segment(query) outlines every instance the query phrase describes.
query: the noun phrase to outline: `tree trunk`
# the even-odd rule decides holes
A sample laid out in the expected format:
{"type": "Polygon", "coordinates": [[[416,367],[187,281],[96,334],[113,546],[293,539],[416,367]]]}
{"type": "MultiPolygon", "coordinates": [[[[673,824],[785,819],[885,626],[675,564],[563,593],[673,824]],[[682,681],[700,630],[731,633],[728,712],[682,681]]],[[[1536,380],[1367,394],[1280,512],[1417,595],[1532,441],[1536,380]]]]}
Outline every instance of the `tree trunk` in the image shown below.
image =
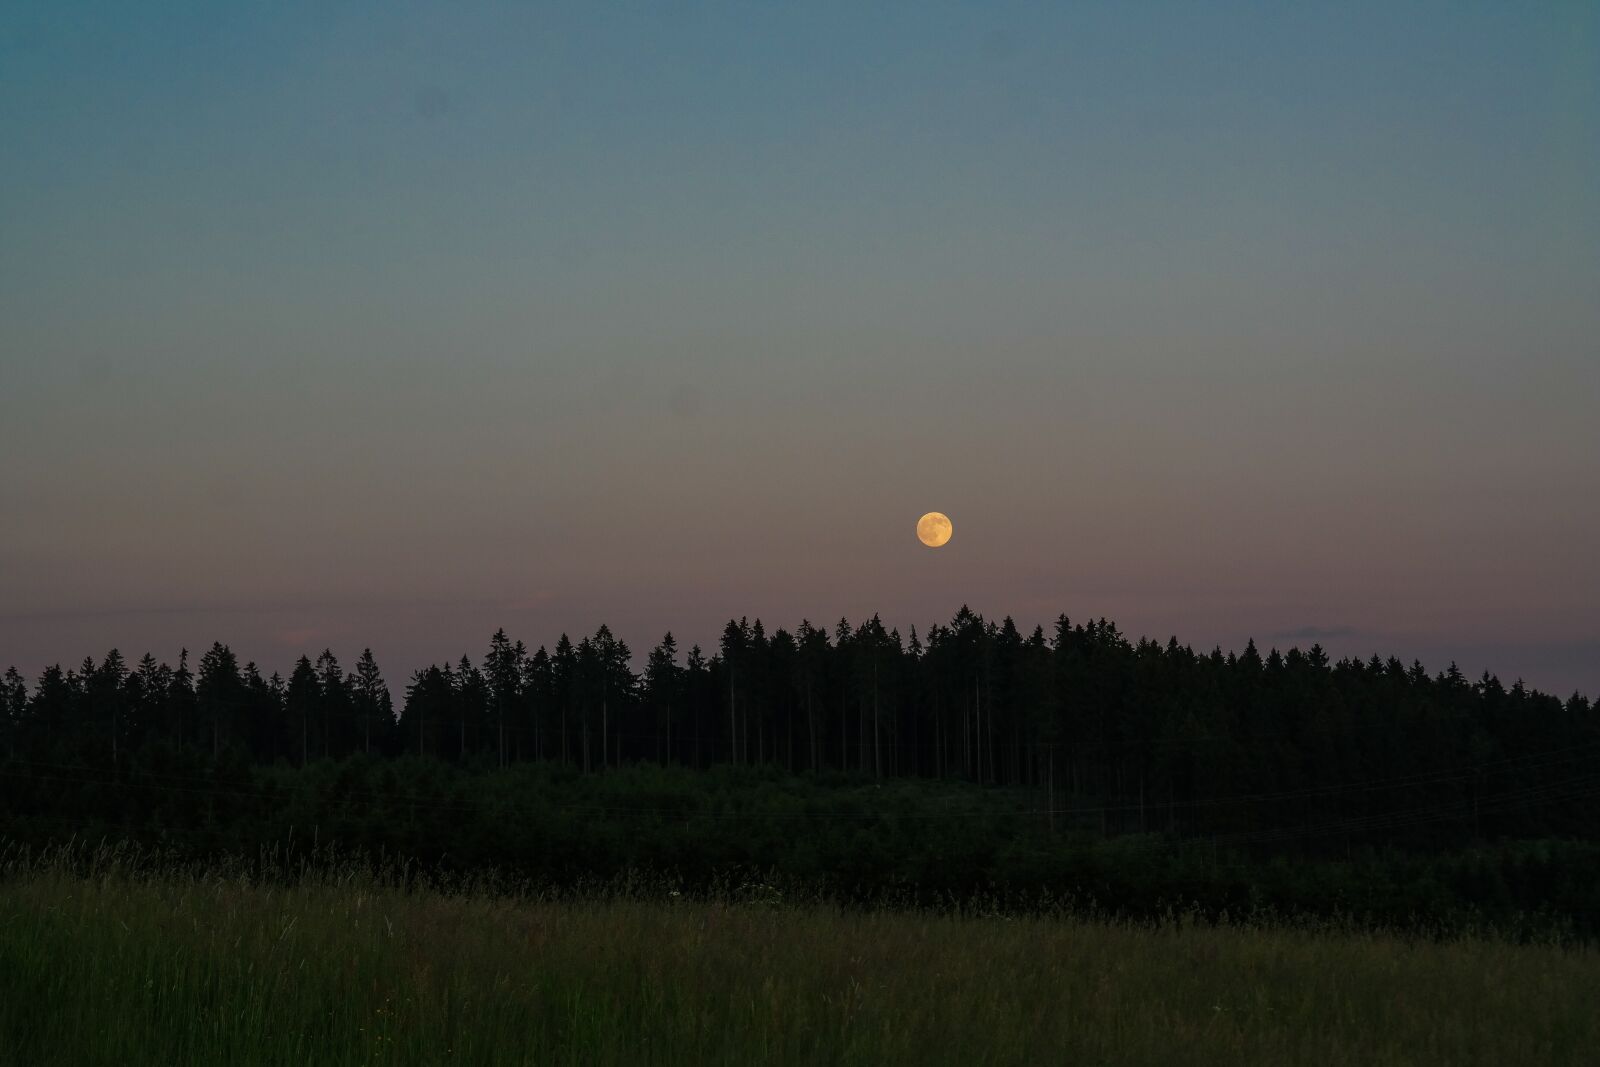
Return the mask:
{"type": "Polygon", "coordinates": [[[878,688],[878,670],[876,661],[874,661],[873,670],[873,731],[874,765],[875,777],[881,778],[882,774],[878,688]]]}

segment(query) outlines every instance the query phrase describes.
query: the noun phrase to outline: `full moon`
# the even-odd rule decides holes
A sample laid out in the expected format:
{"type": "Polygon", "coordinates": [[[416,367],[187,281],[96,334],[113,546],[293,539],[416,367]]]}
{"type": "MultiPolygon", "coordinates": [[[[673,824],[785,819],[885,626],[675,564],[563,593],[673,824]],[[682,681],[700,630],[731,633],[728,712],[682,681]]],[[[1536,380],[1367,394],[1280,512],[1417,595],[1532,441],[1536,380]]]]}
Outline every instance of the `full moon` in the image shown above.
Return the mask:
{"type": "Polygon", "coordinates": [[[922,516],[917,522],[917,537],[924,545],[935,548],[945,545],[952,536],[952,523],[947,516],[939,512],[931,512],[922,516]]]}

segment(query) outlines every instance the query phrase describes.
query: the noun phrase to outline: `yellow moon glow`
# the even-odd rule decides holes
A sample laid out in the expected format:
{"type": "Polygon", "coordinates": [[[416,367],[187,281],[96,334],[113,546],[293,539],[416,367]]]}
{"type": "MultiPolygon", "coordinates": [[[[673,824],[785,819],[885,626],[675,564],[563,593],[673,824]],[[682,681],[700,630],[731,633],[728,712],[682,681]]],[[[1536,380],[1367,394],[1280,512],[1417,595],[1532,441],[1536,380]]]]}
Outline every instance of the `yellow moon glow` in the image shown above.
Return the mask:
{"type": "Polygon", "coordinates": [[[951,539],[953,528],[950,519],[942,513],[932,512],[922,515],[917,524],[917,537],[924,545],[937,548],[947,543],[951,539]]]}

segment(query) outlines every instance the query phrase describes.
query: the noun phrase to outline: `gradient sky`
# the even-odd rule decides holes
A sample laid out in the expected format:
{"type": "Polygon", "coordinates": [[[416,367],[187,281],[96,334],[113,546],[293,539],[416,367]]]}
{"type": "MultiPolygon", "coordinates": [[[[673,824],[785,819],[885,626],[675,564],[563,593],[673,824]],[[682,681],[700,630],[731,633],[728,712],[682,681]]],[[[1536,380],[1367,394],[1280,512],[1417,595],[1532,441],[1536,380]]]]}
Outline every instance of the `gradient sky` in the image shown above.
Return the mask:
{"type": "Polygon", "coordinates": [[[0,661],[28,670],[116,647],[165,657],[221,639],[270,670],[327,644],[348,661],[370,643],[394,686],[423,662],[482,651],[497,625],[536,646],[607,621],[640,651],[665,629],[710,644],[727,616],[761,616],[772,626],[880,613],[903,631],[972,607],[1029,626],[1064,611],[1207,647],[1321,642],[1337,654],[1378,652],[1600,694],[1600,8],[1593,4],[648,5],[0,3],[0,661]],[[955,540],[936,552],[916,544],[915,518],[934,508],[954,519],[955,540]]]}

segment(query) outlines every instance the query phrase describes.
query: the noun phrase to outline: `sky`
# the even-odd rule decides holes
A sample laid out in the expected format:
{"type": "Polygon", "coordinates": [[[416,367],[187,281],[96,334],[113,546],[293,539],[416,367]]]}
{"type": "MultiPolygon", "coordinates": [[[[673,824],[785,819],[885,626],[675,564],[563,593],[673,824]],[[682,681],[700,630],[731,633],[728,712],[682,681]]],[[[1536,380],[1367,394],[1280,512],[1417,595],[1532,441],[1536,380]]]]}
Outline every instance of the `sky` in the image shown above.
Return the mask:
{"type": "Polygon", "coordinates": [[[370,645],[396,688],[415,666],[483,651],[497,626],[535,646],[608,623],[640,653],[667,631],[710,647],[727,617],[761,617],[769,627],[880,615],[904,634],[971,607],[1029,628],[1063,613],[1206,649],[1321,644],[1336,655],[1393,655],[1600,695],[1600,8],[1592,4],[424,4],[0,3],[0,662],[28,671],[116,648],[165,658],[221,640],[270,671],[327,646],[348,662],[370,645]],[[955,537],[937,551],[917,544],[915,519],[930,509],[950,515],[955,537]]]}

